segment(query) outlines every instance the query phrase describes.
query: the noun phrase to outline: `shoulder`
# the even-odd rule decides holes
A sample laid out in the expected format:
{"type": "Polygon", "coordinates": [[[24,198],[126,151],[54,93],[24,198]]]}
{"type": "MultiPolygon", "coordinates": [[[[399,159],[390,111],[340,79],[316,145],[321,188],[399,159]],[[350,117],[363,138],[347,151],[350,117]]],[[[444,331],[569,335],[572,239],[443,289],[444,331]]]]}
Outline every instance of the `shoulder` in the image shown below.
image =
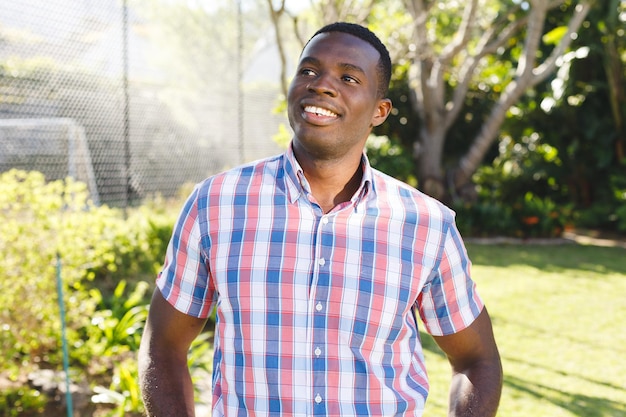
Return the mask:
{"type": "Polygon", "coordinates": [[[238,166],[210,176],[195,185],[182,208],[183,214],[195,213],[201,217],[205,217],[205,211],[210,207],[223,207],[235,204],[246,204],[240,200],[263,188],[276,190],[282,188],[277,184],[281,181],[283,166],[283,155],[277,155],[238,166]]]}
{"type": "Polygon", "coordinates": [[[376,193],[378,200],[384,202],[391,207],[397,209],[401,208],[407,217],[414,215],[422,217],[426,216],[432,221],[438,221],[446,223],[454,223],[455,212],[438,200],[405,183],[386,174],[378,170],[372,168],[373,178],[375,185],[376,193]]]}
{"type": "Polygon", "coordinates": [[[284,155],[276,155],[244,164],[221,172],[210,176],[195,186],[200,196],[218,192],[234,193],[242,191],[246,187],[253,183],[274,183],[282,177],[284,155]]]}

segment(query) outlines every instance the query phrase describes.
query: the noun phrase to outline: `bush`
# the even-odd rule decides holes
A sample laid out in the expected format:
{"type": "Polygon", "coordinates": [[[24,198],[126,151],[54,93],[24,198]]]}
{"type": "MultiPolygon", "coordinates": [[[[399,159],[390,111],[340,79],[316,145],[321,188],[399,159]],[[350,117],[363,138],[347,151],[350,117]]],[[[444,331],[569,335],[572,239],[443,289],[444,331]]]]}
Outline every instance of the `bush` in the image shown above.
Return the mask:
{"type": "Polygon", "coordinates": [[[11,388],[0,397],[0,415],[13,415],[11,410],[35,411],[41,408],[46,397],[41,392],[23,386],[30,371],[40,368],[60,369],[62,361],[61,327],[56,284],[58,276],[62,279],[66,316],[66,324],[72,377],[95,386],[105,386],[108,393],[117,393],[118,402],[109,406],[116,415],[141,415],[142,405],[137,393],[135,358],[147,312],[148,290],[161,263],[177,212],[159,199],[127,212],[105,206],[95,206],[90,200],[86,185],[69,179],[47,182],[41,173],[13,170],[0,174],[0,274],[7,284],[0,293],[0,345],[4,361],[0,369],[0,379],[11,382],[11,388]]]}
{"type": "Polygon", "coordinates": [[[483,201],[473,204],[465,204],[453,206],[457,214],[456,219],[458,229],[463,235],[475,237],[504,236],[509,235],[515,226],[512,218],[511,209],[496,202],[488,201],[483,201]]]}
{"type": "Polygon", "coordinates": [[[387,136],[379,136],[371,135],[366,142],[366,150],[371,166],[412,186],[417,186],[417,180],[413,173],[414,167],[414,162],[412,156],[404,151],[400,145],[391,141],[387,136]]]}
{"type": "Polygon", "coordinates": [[[4,323],[0,337],[0,347],[9,361],[46,362],[60,362],[59,351],[60,320],[56,296],[57,254],[61,260],[60,272],[65,287],[68,331],[87,326],[97,304],[85,289],[86,282],[94,278],[92,270],[113,268],[115,261],[114,249],[115,237],[124,227],[123,217],[115,210],[105,207],[95,207],[89,199],[86,185],[70,180],[46,183],[43,174],[13,170],[0,175],[0,215],[4,218],[0,225],[0,274],[7,283],[0,295],[0,304],[4,307],[0,312],[0,321],[4,323]]]}
{"type": "Polygon", "coordinates": [[[558,237],[562,235],[566,225],[571,219],[570,209],[566,206],[559,206],[553,202],[550,198],[540,198],[529,192],[513,205],[513,216],[516,222],[515,234],[519,237],[558,237]]]}
{"type": "Polygon", "coordinates": [[[558,206],[548,198],[540,198],[528,192],[511,204],[506,204],[491,200],[480,200],[473,204],[456,205],[454,208],[457,213],[457,225],[461,233],[466,236],[479,237],[504,236],[524,238],[555,237],[561,236],[566,226],[572,219],[571,210],[567,207],[558,206]]]}

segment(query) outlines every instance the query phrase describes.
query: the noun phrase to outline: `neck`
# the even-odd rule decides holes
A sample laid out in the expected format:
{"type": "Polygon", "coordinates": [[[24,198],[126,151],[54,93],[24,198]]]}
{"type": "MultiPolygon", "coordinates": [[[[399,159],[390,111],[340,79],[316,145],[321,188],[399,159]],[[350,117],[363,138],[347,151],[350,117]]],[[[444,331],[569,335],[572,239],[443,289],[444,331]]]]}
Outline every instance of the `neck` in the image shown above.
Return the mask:
{"type": "Polygon", "coordinates": [[[349,201],[358,189],[360,185],[363,174],[360,157],[358,161],[344,162],[319,161],[307,164],[300,163],[311,188],[311,192],[325,213],[327,213],[339,204],[349,201]]]}

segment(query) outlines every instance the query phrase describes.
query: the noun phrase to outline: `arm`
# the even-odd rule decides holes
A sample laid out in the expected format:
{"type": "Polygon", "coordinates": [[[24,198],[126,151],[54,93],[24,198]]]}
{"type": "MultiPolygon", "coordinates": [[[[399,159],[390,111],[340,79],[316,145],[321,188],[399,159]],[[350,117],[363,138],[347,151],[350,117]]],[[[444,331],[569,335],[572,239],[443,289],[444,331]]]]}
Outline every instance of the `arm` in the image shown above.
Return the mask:
{"type": "Polygon", "coordinates": [[[433,337],[437,343],[446,354],[452,367],[453,374],[450,392],[449,417],[470,417],[474,416],[487,417],[492,417],[496,415],[502,388],[502,370],[500,358],[494,337],[491,322],[488,312],[484,309],[471,325],[458,333],[445,336],[433,337]]]}
{"type": "Polygon", "coordinates": [[[187,362],[187,353],[192,342],[202,330],[206,321],[181,313],[168,303],[157,288],[153,295],[148,317],[142,338],[139,353],[139,380],[146,411],[148,416],[166,416],[189,417],[194,416],[194,392],[187,362]]]}

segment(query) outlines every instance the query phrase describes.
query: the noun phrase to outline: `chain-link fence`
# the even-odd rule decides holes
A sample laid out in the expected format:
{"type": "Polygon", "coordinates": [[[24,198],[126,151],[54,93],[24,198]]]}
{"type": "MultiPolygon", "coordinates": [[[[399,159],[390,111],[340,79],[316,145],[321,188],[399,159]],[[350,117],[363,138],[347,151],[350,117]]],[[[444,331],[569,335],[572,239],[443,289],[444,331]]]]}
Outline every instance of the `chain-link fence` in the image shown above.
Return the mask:
{"type": "Polygon", "coordinates": [[[70,175],[88,184],[95,201],[120,206],[132,204],[151,194],[174,195],[184,183],[197,182],[209,175],[240,163],[279,152],[279,148],[272,140],[285,116],[272,113],[278,98],[278,60],[272,58],[272,28],[264,10],[242,9],[237,1],[91,0],[5,0],[0,3],[0,172],[13,168],[42,171],[50,181],[70,175]]]}

